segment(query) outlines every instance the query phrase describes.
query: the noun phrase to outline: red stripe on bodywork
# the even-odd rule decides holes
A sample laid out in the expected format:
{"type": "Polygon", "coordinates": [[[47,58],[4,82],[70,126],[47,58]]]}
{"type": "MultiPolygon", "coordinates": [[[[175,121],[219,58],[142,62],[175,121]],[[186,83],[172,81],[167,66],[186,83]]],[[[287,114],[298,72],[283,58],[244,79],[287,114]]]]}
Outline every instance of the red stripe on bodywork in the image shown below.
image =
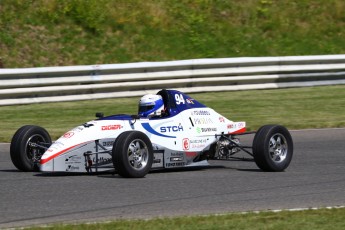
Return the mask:
{"type": "Polygon", "coordinates": [[[246,128],[243,128],[236,131],[227,133],[230,134],[240,134],[246,132],[246,128]]]}
{"type": "Polygon", "coordinates": [[[193,157],[197,155],[199,153],[195,152],[185,152],[186,156],[189,157],[193,157]]]}
{"type": "Polygon", "coordinates": [[[43,159],[40,160],[40,163],[41,165],[46,163],[52,159],[55,158],[60,155],[77,146],[80,145],[80,144],[76,145],[75,145],[61,151],[47,158],[43,159]]]}

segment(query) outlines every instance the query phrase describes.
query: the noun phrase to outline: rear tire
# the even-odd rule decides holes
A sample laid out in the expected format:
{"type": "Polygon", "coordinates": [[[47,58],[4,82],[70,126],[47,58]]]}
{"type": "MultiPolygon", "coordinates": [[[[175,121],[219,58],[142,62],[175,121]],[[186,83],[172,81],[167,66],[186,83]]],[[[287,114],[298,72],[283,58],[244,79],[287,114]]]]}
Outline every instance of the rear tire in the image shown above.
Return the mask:
{"type": "Polygon", "coordinates": [[[47,150],[32,146],[31,143],[35,144],[39,144],[46,143],[46,145],[51,145],[52,142],[49,134],[44,128],[37,126],[30,125],[26,125],[17,130],[12,139],[10,147],[10,153],[11,159],[16,168],[22,171],[39,171],[39,161],[43,154],[47,150]]]}
{"type": "Polygon", "coordinates": [[[254,138],[253,143],[253,151],[254,159],[258,167],[264,171],[271,171],[277,172],[285,170],[289,165],[292,159],[293,153],[293,143],[292,138],[289,132],[285,127],[278,125],[265,125],[260,128],[257,132],[254,138]]]}
{"type": "Polygon", "coordinates": [[[136,131],[126,131],[121,134],[116,140],[113,147],[112,154],[113,163],[116,171],[123,177],[135,178],[139,178],[143,177],[148,173],[151,168],[153,161],[153,150],[151,142],[147,136],[144,133],[136,131]]]}

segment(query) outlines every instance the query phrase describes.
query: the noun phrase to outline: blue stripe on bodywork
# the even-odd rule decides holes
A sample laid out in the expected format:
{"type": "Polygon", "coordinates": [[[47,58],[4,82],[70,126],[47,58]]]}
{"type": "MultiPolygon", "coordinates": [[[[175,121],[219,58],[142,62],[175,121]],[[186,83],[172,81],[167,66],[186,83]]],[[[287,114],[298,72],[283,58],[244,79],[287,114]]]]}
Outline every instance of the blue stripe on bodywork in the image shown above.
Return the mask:
{"type": "Polygon", "coordinates": [[[117,115],[113,115],[105,117],[100,118],[97,120],[133,120],[133,117],[131,115],[121,114],[115,114],[117,115]]]}
{"type": "Polygon", "coordinates": [[[172,136],[164,135],[160,133],[159,133],[152,128],[149,123],[141,123],[141,124],[145,130],[152,134],[163,137],[172,138],[176,138],[176,136],[172,136]]]}

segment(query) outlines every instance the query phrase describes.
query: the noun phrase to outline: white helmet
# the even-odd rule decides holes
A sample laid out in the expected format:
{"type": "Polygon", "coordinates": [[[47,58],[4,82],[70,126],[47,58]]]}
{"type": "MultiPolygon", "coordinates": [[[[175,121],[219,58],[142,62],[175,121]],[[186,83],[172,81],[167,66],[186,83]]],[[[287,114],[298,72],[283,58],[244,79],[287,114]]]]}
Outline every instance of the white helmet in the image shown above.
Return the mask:
{"type": "Polygon", "coordinates": [[[163,109],[164,109],[164,105],[163,101],[162,96],[158,95],[148,94],[142,97],[139,102],[139,108],[138,115],[142,117],[156,116],[160,116],[163,109]]]}

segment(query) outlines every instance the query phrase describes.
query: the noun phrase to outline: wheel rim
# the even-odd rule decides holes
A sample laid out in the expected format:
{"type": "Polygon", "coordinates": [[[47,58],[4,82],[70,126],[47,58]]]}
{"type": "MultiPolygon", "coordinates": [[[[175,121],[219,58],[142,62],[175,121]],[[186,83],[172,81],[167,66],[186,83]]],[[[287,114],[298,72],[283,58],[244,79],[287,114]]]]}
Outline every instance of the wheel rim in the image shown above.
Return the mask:
{"type": "Polygon", "coordinates": [[[272,160],[277,163],[281,163],[282,162],[286,159],[288,150],[288,145],[286,139],[282,134],[279,133],[274,135],[270,138],[269,145],[269,155],[272,160]]]}
{"type": "Polygon", "coordinates": [[[29,138],[26,144],[26,155],[30,161],[31,161],[34,163],[39,163],[40,159],[44,152],[42,152],[40,148],[36,147],[36,144],[43,143],[45,142],[45,138],[42,135],[36,134],[29,138]]]}
{"type": "Polygon", "coordinates": [[[147,146],[142,140],[136,139],[131,142],[128,148],[128,160],[129,164],[133,169],[138,170],[144,169],[148,162],[148,150],[147,146]]]}

